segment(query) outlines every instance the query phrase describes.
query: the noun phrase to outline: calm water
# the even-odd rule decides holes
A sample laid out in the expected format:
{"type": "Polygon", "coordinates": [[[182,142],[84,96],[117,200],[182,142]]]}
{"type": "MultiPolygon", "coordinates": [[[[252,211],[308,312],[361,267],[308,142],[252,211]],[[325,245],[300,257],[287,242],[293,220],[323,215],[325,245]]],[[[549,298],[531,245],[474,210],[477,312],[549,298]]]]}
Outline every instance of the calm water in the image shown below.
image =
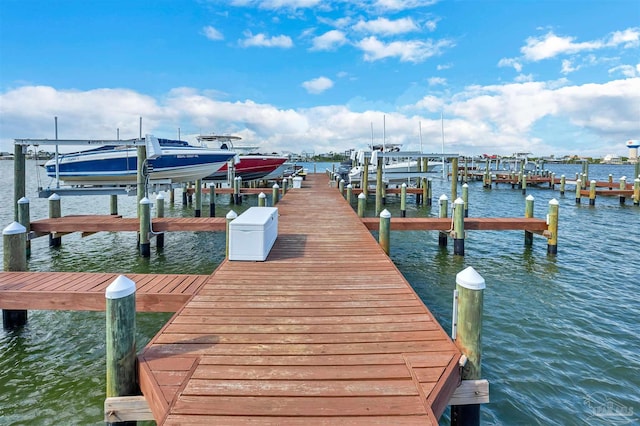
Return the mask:
{"type": "MultiPolygon", "coordinates": [[[[575,195],[570,191],[562,198],[558,191],[530,188],[527,193],[535,197],[535,217],[544,218],[551,198],[560,200],[558,257],[546,256],[546,239],[535,235],[533,248],[524,248],[522,232],[469,232],[464,257],[454,256],[451,241],[446,249],[440,249],[436,232],[393,232],[391,238],[391,257],[446,330],[450,332],[452,291],[455,286],[455,274],[472,265],[485,279],[482,376],[490,381],[491,403],[481,407],[483,424],[508,425],[582,425],[638,424],[640,420],[640,339],[639,335],[640,301],[637,290],[640,280],[640,208],[628,201],[621,207],[617,198],[599,197],[594,208],[586,202],[575,206],[575,195]]],[[[30,311],[28,325],[19,332],[0,331],[0,424],[101,424],[105,384],[104,313],[30,311]]],[[[161,254],[153,246],[151,259],[137,257],[135,233],[102,233],[83,238],[77,235],[64,236],[61,249],[50,249],[46,238],[33,241],[29,270],[183,273],[210,274],[223,258],[224,236],[219,233],[171,233],[161,254]]],[[[471,182],[469,193],[469,216],[524,216],[524,195],[506,185],[486,191],[479,182],[471,182]]],[[[68,197],[62,199],[62,214],[87,213],[109,213],[109,197],[68,197]]],[[[3,227],[13,221],[12,192],[13,162],[0,160],[0,180],[7,191],[7,202],[0,205],[0,219],[3,227]]],[[[138,340],[141,348],[160,328],[171,314],[138,314],[138,340]]],[[[407,216],[438,216],[437,197],[450,192],[450,182],[434,179],[434,207],[417,207],[410,197],[407,216]]],[[[36,166],[27,164],[32,219],[42,218],[48,214],[47,200],[36,198],[36,166]]],[[[590,166],[590,178],[602,180],[634,175],[632,166],[590,166]]],[[[167,208],[167,216],[193,216],[193,208],[182,206],[178,191],[175,206],[167,208]]],[[[135,197],[119,197],[119,212],[126,216],[135,216],[135,197]]],[[[576,165],[548,165],[550,169],[571,178],[582,169],[576,165]]],[[[224,215],[230,207],[227,196],[218,196],[218,216],[224,215]]],[[[386,208],[399,217],[399,199],[390,195],[386,208]]],[[[256,197],[248,197],[241,208],[257,204],[256,197]]],[[[446,412],[440,424],[450,423],[446,412]]],[[[207,200],[202,213],[208,215],[207,200]]]]}

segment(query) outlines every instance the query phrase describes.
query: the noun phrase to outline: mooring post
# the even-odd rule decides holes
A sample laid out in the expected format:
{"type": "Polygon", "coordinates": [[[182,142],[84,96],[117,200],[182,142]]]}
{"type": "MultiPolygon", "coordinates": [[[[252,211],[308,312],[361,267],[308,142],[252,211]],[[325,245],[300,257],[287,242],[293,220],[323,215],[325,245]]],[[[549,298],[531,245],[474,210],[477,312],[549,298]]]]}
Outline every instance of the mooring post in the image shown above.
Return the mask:
{"type": "Polygon", "coordinates": [[[365,158],[363,166],[363,171],[361,177],[361,186],[362,190],[366,197],[367,195],[368,197],[368,183],[369,185],[368,179],[369,161],[365,158]]]}
{"type": "MultiPolygon", "coordinates": [[[[447,196],[443,194],[439,199],[439,218],[446,218],[447,216],[448,204],[448,200],[447,196]]],[[[439,247],[447,247],[447,239],[448,237],[446,232],[439,231],[439,247]]]]}
{"type": "Polygon", "coordinates": [[[583,186],[586,186],[586,183],[588,179],[589,167],[589,165],[587,161],[585,161],[584,160],[582,169],[583,179],[583,186]]]}
{"type": "Polygon", "coordinates": [[[576,180],[575,199],[575,203],[578,204],[582,203],[581,202],[581,180],[579,179],[577,180],[576,180]]]}
{"type": "Polygon", "coordinates": [[[454,254],[464,256],[464,244],[465,240],[464,219],[464,200],[461,198],[459,198],[454,201],[453,212],[454,219],[453,228],[454,254]]]}
{"type": "MultiPolygon", "coordinates": [[[[53,193],[48,199],[49,203],[49,218],[61,218],[61,197],[57,193],[53,193]]],[[[61,237],[54,237],[53,234],[49,234],[49,247],[57,247],[61,246],[61,237]]]]}
{"type": "Polygon", "coordinates": [[[366,202],[366,198],[367,198],[363,191],[361,192],[358,197],[358,201],[357,212],[358,216],[362,218],[365,214],[366,202]]]}
{"type": "Polygon", "coordinates": [[[215,217],[216,215],[215,211],[216,209],[216,198],[215,187],[215,183],[210,183],[209,188],[209,216],[211,217],[215,217]]]}
{"type": "MultiPolygon", "coordinates": [[[[626,190],[626,176],[624,176],[620,178],[620,182],[619,189],[622,190],[626,190]]],[[[619,197],[619,203],[620,205],[624,205],[626,200],[626,198],[624,194],[621,194],[619,197]]]]}
{"type": "Polygon", "coordinates": [[[549,188],[553,190],[555,189],[555,172],[553,172],[549,174],[550,178],[549,188]]]}
{"type": "MultiPolygon", "coordinates": [[[[157,216],[159,218],[164,218],[165,203],[165,199],[163,194],[161,191],[156,198],[156,202],[157,216]]],[[[163,232],[156,235],[156,246],[159,250],[164,247],[165,233],[163,232]]]]}
{"type": "Polygon", "coordinates": [[[226,246],[225,255],[228,260],[229,256],[229,252],[230,234],[230,224],[233,220],[237,218],[239,216],[232,210],[231,210],[227,213],[226,218],[226,246]]]}
{"type": "Polygon", "coordinates": [[[462,185],[462,199],[464,203],[464,217],[468,217],[468,188],[469,188],[467,183],[466,183],[462,185]]]}
{"type": "Polygon", "coordinates": [[[557,255],[558,230],[559,208],[559,202],[555,199],[549,200],[549,207],[547,219],[547,229],[549,234],[548,241],[547,253],[551,255],[557,255]]]}
{"type": "Polygon", "coordinates": [[[376,180],[376,187],[375,210],[375,214],[378,215],[382,212],[383,196],[383,160],[381,156],[377,156],[376,180]]]}
{"type": "Polygon", "coordinates": [[[406,217],[406,193],[407,187],[406,183],[402,183],[401,188],[401,204],[400,208],[401,212],[401,217],[406,217]]]}
{"type": "Polygon", "coordinates": [[[150,240],[149,235],[151,227],[151,220],[150,209],[151,201],[147,197],[143,197],[139,203],[140,218],[139,229],[139,252],[142,257],[150,257],[150,240]]]}
{"type": "Polygon", "coordinates": [[[345,192],[345,181],[344,179],[340,179],[339,184],[339,191],[342,196],[344,196],[345,192]]]}
{"type": "Polygon", "coordinates": [[[187,191],[188,193],[188,187],[187,183],[184,183],[182,189],[182,203],[183,207],[186,207],[188,204],[188,196],[187,191]]]}
{"type": "Polygon", "coordinates": [[[27,236],[26,241],[25,252],[27,257],[30,257],[31,253],[31,245],[29,237],[30,229],[30,203],[29,198],[23,197],[18,200],[18,221],[21,225],[25,227],[27,236]]]}
{"type": "Polygon", "coordinates": [[[451,161],[451,199],[453,200],[457,199],[457,192],[458,176],[459,172],[458,167],[458,157],[454,157],[451,161]]]}
{"type": "Polygon", "coordinates": [[[348,184],[346,187],[346,200],[347,200],[349,204],[351,204],[353,196],[353,188],[352,184],[348,184]]]}
{"type": "Polygon", "coordinates": [[[240,198],[240,184],[239,177],[235,177],[233,180],[233,204],[238,205],[241,203],[240,198]]]}
{"type": "Polygon", "coordinates": [[[590,181],[589,194],[589,203],[590,207],[595,205],[596,197],[596,184],[597,184],[596,180],[592,180],[590,181]]]}
{"type": "MultiPolygon", "coordinates": [[[[453,325],[453,335],[456,345],[466,357],[467,360],[462,369],[461,380],[477,380],[481,378],[481,365],[482,347],[481,340],[482,334],[483,300],[483,292],[486,287],[485,280],[470,266],[456,275],[456,288],[455,292],[458,301],[454,317],[456,321],[453,325]]],[[[478,426],[480,422],[480,404],[475,404],[451,406],[451,425],[460,426],[478,426]]]]}
{"type": "Polygon", "coordinates": [[[391,213],[385,208],[379,215],[380,219],[379,226],[379,244],[388,256],[390,252],[390,227],[391,213]]]}
{"type": "Polygon", "coordinates": [[[197,217],[201,217],[202,215],[202,180],[198,179],[195,183],[195,203],[194,216],[197,217]]]}
{"type": "MultiPolygon", "coordinates": [[[[534,218],[534,197],[531,195],[527,195],[525,202],[525,218],[534,218]]],[[[524,235],[524,242],[525,246],[533,246],[533,233],[525,230],[524,235]]]]}
{"type": "Polygon", "coordinates": [[[613,188],[613,176],[614,175],[610,174],[608,176],[608,187],[611,191],[613,188]]]}
{"type": "MultiPolygon", "coordinates": [[[[106,306],[106,397],[134,396],[138,390],[136,374],[136,305],[135,301],[136,287],[135,282],[120,274],[105,290],[106,306]]],[[[107,422],[106,425],[135,425],[137,422],[107,422]]]]}
{"type": "Polygon", "coordinates": [[[640,159],[637,159],[634,170],[634,179],[636,178],[640,178],[640,159]]]}
{"type": "Polygon", "coordinates": [[[426,205],[428,206],[432,206],[432,180],[430,177],[427,181],[427,192],[426,205]]]}
{"type": "Polygon", "coordinates": [[[118,215],[118,205],[117,194],[111,194],[110,197],[110,214],[113,215],[118,215]]]}
{"type": "Polygon", "coordinates": [[[266,205],[266,195],[263,193],[265,192],[260,192],[258,196],[258,206],[261,207],[265,207],[266,205]]]}
{"type": "Polygon", "coordinates": [[[272,206],[274,206],[277,204],[279,195],[279,187],[277,183],[274,183],[273,187],[272,188],[272,206]]]}
{"type": "Polygon", "coordinates": [[[564,196],[565,192],[566,178],[564,174],[562,176],[561,174],[560,187],[560,195],[563,196],[564,196]]]}
{"type": "Polygon", "coordinates": [[[420,189],[422,189],[422,193],[415,194],[415,198],[416,206],[420,205],[424,205],[426,203],[427,193],[427,182],[425,177],[421,177],[419,185],[420,189]]]}
{"type": "Polygon", "coordinates": [[[18,200],[26,196],[26,152],[27,146],[15,144],[14,149],[14,221],[18,221],[18,200]]]}
{"type": "Polygon", "coordinates": [[[638,206],[639,204],[640,206],[640,178],[635,178],[634,181],[634,205],[638,206]]]}
{"type": "Polygon", "coordinates": [[[526,194],[527,182],[527,176],[523,171],[521,174],[521,186],[522,194],[524,195],[526,194]]]}
{"type": "MultiPolygon", "coordinates": [[[[3,265],[4,271],[13,272],[27,271],[27,256],[26,252],[27,230],[24,226],[17,222],[13,222],[3,230],[3,265]]],[[[27,321],[27,310],[12,310],[2,309],[3,319],[3,327],[6,329],[13,329],[23,326],[27,321]]]]}
{"type": "Polygon", "coordinates": [[[288,182],[286,178],[285,177],[282,181],[282,193],[283,197],[287,192],[288,188],[288,182]]]}
{"type": "Polygon", "coordinates": [[[170,190],[169,195],[169,202],[172,207],[175,203],[175,188],[172,187],[170,190]]]}

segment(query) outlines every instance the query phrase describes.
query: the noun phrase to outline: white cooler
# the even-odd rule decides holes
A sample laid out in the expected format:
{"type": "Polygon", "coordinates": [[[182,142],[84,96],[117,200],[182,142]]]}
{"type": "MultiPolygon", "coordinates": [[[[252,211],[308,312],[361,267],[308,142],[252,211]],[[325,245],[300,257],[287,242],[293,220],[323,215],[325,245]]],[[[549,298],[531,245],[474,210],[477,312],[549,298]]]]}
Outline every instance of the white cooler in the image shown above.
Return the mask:
{"type": "Polygon", "coordinates": [[[229,260],[265,261],[277,237],[278,231],[278,209],[274,207],[251,207],[232,221],[229,226],[229,260]]]}

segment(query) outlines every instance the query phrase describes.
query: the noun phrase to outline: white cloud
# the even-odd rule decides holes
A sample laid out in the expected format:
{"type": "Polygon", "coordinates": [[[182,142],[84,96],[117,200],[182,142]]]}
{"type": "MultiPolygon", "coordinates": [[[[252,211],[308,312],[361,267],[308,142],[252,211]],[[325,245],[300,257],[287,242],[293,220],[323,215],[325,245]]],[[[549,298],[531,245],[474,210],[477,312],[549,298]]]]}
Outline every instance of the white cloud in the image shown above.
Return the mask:
{"type": "Polygon", "coordinates": [[[364,59],[371,62],[383,59],[389,57],[398,57],[401,62],[413,62],[417,63],[422,62],[431,57],[440,54],[444,48],[452,47],[453,43],[448,40],[441,40],[437,41],[429,40],[424,41],[420,40],[397,41],[388,43],[385,43],[373,36],[363,39],[355,45],[364,51],[364,59]]]}
{"type": "Polygon", "coordinates": [[[353,26],[354,30],[371,34],[377,34],[386,36],[409,33],[418,30],[418,27],[410,17],[394,20],[390,20],[386,18],[379,18],[374,20],[368,21],[361,20],[353,26]]]}
{"type": "Polygon", "coordinates": [[[266,9],[275,10],[282,9],[295,10],[299,9],[310,8],[321,5],[322,1],[320,0],[234,0],[232,3],[233,6],[247,7],[248,6],[255,6],[262,9],[266,9]]]}
{"type": "Polygon", "coordinates": [[[565,75],[578,70],[581,66],[573,66],[572,61],[567,59],[563,59],[565,60],[562,60],[562,64],[561,73],[565,75]]]}
{"type": "Polygon", "coordinates": [[[428,79],[428,83],[430,86],[439,85],[446,85],[447,81],[445,78],[439,77],[432,77],[428,79]]]}
{"type": "Polygon", "coordinates": [[[608,70],[609,74],[620,74],[626,77],[636,77],[640,76],[640,64],[637,64],[635,67],[630,65],[620,65],[612,68],[608,70]]]}
{"type": "Polygon", "coordinates": [[[211,40],[222,40],[225,38],[224,37],[220,31],[211,26],[207,26],[203,28],[203,33],[205,37],[211,40]]]}
{"type": "Polygon", "coordinates": [[[345,44],[347,40],[343,32],[336,30],[332,30],[325,33],[320,36],[316,37],[312,40],[312,46],[311,50],[333,50],[345,44]]]}
{"type": "Polygon", "coordinates": [[[425,7],[430,6],[438,2],[440,0],[375,0],[374,6],[376,9],[390,11],[398,11],[407,10],[419,7],[425,7]]]}
{"type": "Polygon", "coordinates": [[[322,76],[317,78],[303,82],[302,85],[308,92],[314,94],[318,94],[323,92],[333,87],[334,83],[331,79],[322,76]]]}
{"type": "Polygon", "coordinates": [[[515,58],[501,58],[498,64],[499,67],[513,67],[517,72],[521,72],[522,70],[522,64],[515,58]]]}
{"type": "Polygon", "coordinates": [[[289,36],[283,35],[269,37],[262,33],[254,35],[249,32],[245,32],[245,39],[239,41],[240,46],[245,47],[266,47],[289,48],[293,47],[293,42],[289,36]]]}

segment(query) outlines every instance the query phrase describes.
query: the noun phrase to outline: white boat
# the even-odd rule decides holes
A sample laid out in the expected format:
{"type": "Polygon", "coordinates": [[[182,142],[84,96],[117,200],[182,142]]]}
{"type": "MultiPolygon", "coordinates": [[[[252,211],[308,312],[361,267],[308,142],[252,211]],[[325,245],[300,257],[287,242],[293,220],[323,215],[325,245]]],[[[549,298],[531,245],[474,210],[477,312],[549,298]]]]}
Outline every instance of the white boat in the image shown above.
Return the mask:
{"type": "MultiPolygon", "coordinates": [[[[96,186],[107,185],[134,185],[137,181],[137,148],[132,146],[105,145],[97,148],[68,154],[63,154],[46,162],[44,166],[49,177],[56,178],[70,185],[96,186]]],[[[156,139],[159,143],[159,150],[158,155],[146,160],[145,169],[148,179],[153,182],[172,183],[195,181],[203,178],[213,173],[225,165],[227,161],[235,156],[234,152],[226,150],[214,149],[192,146],[183,141],[163,139],[156,139]]]]}

